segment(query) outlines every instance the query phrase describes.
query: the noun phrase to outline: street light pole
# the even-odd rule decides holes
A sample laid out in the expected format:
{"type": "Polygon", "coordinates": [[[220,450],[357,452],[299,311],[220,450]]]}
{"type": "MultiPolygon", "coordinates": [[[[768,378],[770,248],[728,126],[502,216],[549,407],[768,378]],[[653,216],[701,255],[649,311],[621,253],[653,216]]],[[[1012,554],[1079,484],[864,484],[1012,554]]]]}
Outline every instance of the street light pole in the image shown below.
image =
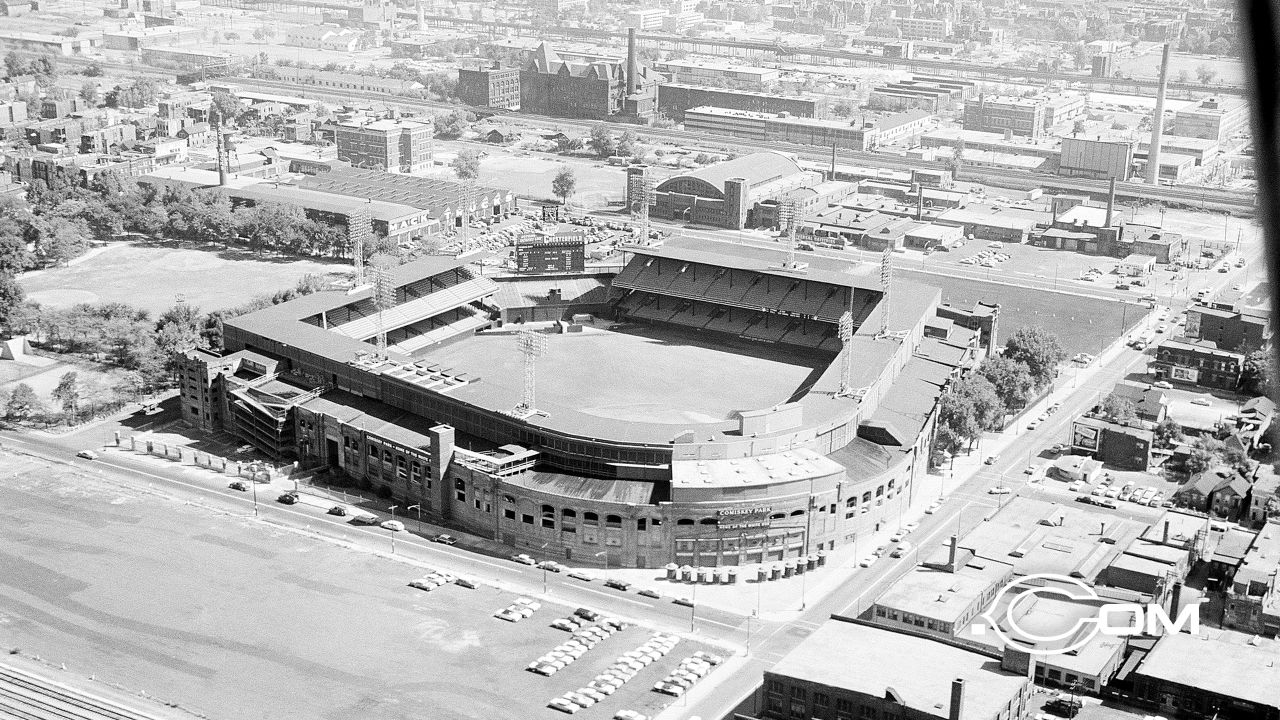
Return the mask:
{"type": "MultiPolygon", "coordinates": [[[[395,530],[390,530],[391,544],[391,553],[395,555],[395,530]]],[[[395,517],[395,512],[398,506],[391,506],[388,511],[391,512],[393,521],[394,521],[395,517]]]]}
{"type": "Polygon", "coordinates": [[[251,478],[251,484],[253,495],[253,509],[255,519],[258,515],[258,505],[256,493],[256,478],[251,478]]]}
{"type": "Polygon", "coordinates": [[[604,557],[604,572],[607,577],[608,571],[608,557],[607,550],[595,554],[594,557],[604,557]]]}
{"type": "Polygon", "coordinates": [[[416,510],[417,514],[417,528],[420,535],[421,533],[421,507],[418,503],[407,507],[406,510],[416,510]]]}
{"type": "Polygon", "coordinates": [[[545,596],[548,592],[547,548],[549,547],[549,542],[541,545],[542,553],[543,585],[543,593],[545,596]]]}

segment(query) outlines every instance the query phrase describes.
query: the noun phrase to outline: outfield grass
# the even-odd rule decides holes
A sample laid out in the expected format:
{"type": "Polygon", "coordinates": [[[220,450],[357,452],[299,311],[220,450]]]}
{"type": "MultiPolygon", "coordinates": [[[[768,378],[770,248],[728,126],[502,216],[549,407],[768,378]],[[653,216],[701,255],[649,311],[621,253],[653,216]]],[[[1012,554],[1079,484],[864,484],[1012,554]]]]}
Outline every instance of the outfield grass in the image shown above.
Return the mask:
{"type": "Polygon", "coordinates": [[[265,258],[236,250],[225,251],[219,247],[167,246],[118,243],[112,245],[68,266],[22,274],[19,281],[29,298],[49,307],[68,307],[77,303],[107,301],[128,303],[157,315],[174,305],[180,296],[185,302],[206,312],[240,305],[258,295],[293,286],[302,276],[311,273],[335,276],[349,271],[349,263],[283,257],[265,258]]]}
{"type": "MultiPolygon", "coordinates": [[[[730,341],[673,328],[629,326],[618,332],[587,328],[585,332],[547,336],[547,350],[537,363],[537,397],[540,402],[558,404],[597,417],[656,423],[706,423],[726,420],[734,411],[766,408],[785,401],[818,368],[825,368],[831,361],[831,355],[780,346],[730,341]]],[[[522,360],[513,334],[499,333],[478,335],[421,354],[432,361],[481,375],[483,383],[501,386],[515,403],[522,390],[522,360]]]]}

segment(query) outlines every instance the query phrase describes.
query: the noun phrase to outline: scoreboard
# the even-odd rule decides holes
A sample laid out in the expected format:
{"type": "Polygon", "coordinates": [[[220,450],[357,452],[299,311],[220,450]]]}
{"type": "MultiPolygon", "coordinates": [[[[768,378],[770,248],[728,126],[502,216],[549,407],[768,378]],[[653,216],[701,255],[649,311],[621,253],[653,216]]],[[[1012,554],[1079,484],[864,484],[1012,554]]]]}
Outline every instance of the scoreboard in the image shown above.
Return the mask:
{"type": "Polygon", "coordinates": [[[516,272],[521,273],[583,272],[585,268],[585,236],[581,233],[568,233],[552,237],[534,236],[525,236],[519,239],[516,246],[516,272]]]}

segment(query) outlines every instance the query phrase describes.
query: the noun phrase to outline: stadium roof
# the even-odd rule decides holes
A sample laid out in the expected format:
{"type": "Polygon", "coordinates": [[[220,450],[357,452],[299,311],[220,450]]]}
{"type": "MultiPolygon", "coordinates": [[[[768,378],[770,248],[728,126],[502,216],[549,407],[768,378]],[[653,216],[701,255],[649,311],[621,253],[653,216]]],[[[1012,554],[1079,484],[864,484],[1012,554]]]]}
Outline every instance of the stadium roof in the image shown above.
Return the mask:
{"type": "Polygon", "coordinates": [[[804,255],[803,259],[809,266],[803,269],[788,269],[784,267],[787,255],[783,250],[678,237],[672,237],[659,246],[625,246],[625,251],[639,254],[718,266],[787,278],[800,279],[857,289],[881,290],[879,264],[856,264],[819,255],[804,255]]]}

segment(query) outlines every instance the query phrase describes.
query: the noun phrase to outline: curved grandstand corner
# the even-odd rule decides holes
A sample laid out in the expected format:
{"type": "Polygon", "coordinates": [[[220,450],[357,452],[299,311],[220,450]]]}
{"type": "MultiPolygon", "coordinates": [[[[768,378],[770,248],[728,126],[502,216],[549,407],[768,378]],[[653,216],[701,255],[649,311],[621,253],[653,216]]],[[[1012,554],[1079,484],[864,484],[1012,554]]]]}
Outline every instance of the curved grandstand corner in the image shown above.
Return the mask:
{"type": "Polygon", "coordinates": [[[938,289],[895,280],[885,292],[879,266],[817,257],[790,264],[785,252],[679,238],[653,245],[628,245],[622,270],[502,275],[464,258],[431,256],[394,269],[378,297],[371,286],[323,291],[226,321],[224,355],[193,350],[184,360],[183,417],[195,425],[231,431],[275,458],[297,460],[305,468],[325,467],[421,507],[444,522],[516,548],[542,548],[569,561],[613,567],[722,566],[811,556],[851,541],[895,517],[925,472],[938,398],[957,372],[980,361],[994,342],[999,309],[981,304],[970,311],[940,305],[938,289]]]}

